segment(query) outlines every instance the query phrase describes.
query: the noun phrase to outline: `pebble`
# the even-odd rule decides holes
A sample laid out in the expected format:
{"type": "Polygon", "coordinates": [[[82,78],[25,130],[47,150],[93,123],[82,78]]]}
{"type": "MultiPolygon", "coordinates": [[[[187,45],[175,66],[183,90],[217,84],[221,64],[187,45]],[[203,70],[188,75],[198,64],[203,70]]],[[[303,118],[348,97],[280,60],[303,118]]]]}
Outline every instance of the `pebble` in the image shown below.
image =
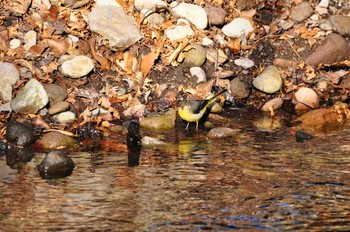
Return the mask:
{"type": "Polygon", "coordinates": [[[129,16],[125,13],[121,7],[110,5],[112,6],[96,6],[88,15],[89,25],[91,30],[99,34],[109,41],[108,45],[113,49],[113,47],[122,48],[126,48],[134,44],[142,38],[141,34],[134,19],[129,16]]]}
{"type": "Polygon", "coordinates": [[[10,47],[11,49],[15,49],[19,47],[21,45],[21,41],[18,39],[12,39],[10,42],[10,47]]]}
{"type": "Polygon", "coordinates": [[[255,6],[256,6],[259,1],[253,0],[236,0],[235,3],[235,8],[241,10],[241,11],[253,8],[255,6]]]}
{"type": "Polygon", "coordinates": [[[250,95],[251,89],[250,87],[244,80],[243,78],[242,81],[240,77],[236,77],[230,81],[230,88],[231,94],[234,98],[241,99],[247,98],[250,95]]]}
{"type": "Polygon", "coordinates": [[[253,32],[254,28],[250,21],[244,18],[234,18],[230,23],[225,25],[222,29],[222,32],[227,36],[232,38],[241,36],[244,32],[245,35],[247,35],[251,32],[253,32]]]}
{"type": "Polygon", "coordinates": [[[313,89],[305,87],[301,87],[296,93],[295,91],[295,98],[297,102],[296,106],[295,107],[296,110],[303,110],[314,109],[319,107],[319,98],[315,91],[313,89]]]}
{"type": "Polygon", "coordinates": [[[49,101],[48,95],[47,94],[44,88],[40,82],[35,79],[30,79],[26,84],[22,90],[18,92],[15,98],[11,100],[10,104],[11,104],[12,111],[13,110],[18,113],[36,113],[41,109],[46,106],[49,101]]]}
{"type": "Polygon", "coordinates": [[[60,67],[60,70],[62,74],[71,78],[79,78],[84,76],[91,72],[91,71],[94,67],[94,65],[92,61],[89,57],[81,55],[77,56],[76,56],[69,60],[64,61],[60,67]]]}
{"type": "Polygon", "coordinates": [[[262,111],[271,111],[270,109],[276,110],[281,108],[283,104],[283,99],[281,98],[276,98],[272,99],[265,103],[261,108],[262,111]]]}
{"type": "Polygon", "coordinates": [[[230,129],[232,128],[222,127],[217,127],[212,129],[208,132],[207,137],[213,139],[218,139],[230,137],[235,136],[238,132],[238,130],[230,129]]]}
{"type": "Polygon", "coordinates": [[[235,59],[234,62],[237,66],[243,67],[244,69],[248,69],[254,66],[255,65],[254,61],[253,61],[248,58],[238,58],[240,59],[235,59]]]}
{"type": "Polygon", "coordinates": [[[321,0],[319,4],[318,5],[319,7],[328,8],[329,4],[329,0],[321,0]]]}
{"type": "Polygon", "coordinates": [[[313,13],[313,8],[309,2],[303,1],[305,2],[300,3],[300,4],[293,7],[292,7],[290,15],[290,18],[295,21],[300,22],[310,17],[313,13]]]}
{"type": "Polygon", "coordinates": [[[171,129],[174,128],[175,124],[176,116],[176,110],[171,108],[170,110],[163,115],[159,115],[146,117],[140,120],[140,126],[147,129],[155,131],[171,129]]]}
{"type": "Polygon", "coordinates": [[[52,106],[56,104],[64,101],[68,96],[67,89],[61,86],[54,84],[50,84],[44,83],[43,86],[48,95],[50,101],[50,105],[52,106]]]}
{"type": "Polygon", "coordinates": [[[65,111],[69,109],[70,105],[68,102],[62,102],[64,101],[60,102],[59,102],[55,104],[51,105],[48,111],[49,114],[52,115],[65,111]]]}
{"type": "Polygon", "coordinates": [[[192,36],[195,33],[189,25],[176,25],[171,27],[166,30],[165,29],[165,34],[167,38],[174,41],[176,40],[180,40],[185,38],[188,37],[192,36]]]}
{"type": "Polygon", "coordinates": [[[205,8],[204,8],[207,14],[208,18],[209,25],[219,26],[224,24],[225,22],[225,17],[227,16],[227,12],[223,9],[212,5],[208,3],[205,3],[205,8]]]}
{"type": "Polygon", "coordinates": [[[331,23],[333,26],[334,30],[340,34],[345,36],[349,36],[350,34],[350,16],[340,15],[331,15],[328,19],[331,23]]]}
{"type": "Polygon", "coordinates": [[[321,29],[327,31],[331,31],[333,30],[333,26],[331,22],[328,20],[320,20],[319,27],[321,29]]]}
{"type": "Polygon", "coordinates": [[[47,132],[49,133],[45,133],[40,140],[36,142],[37,146],[44,149],[66,149],[72,148],[77,144],[74,138],[71,137],[58,132],[47,132]]]}
{"type": "Polygon", "coordinates": [[[0,89],[0,99],[6,103],[7,102],[11,101],[12,97],[12,85],[14,85],[19,79],[19,72],[13,64],[5,62],[0,62],[0,84],[1,82],[0,89]]]}
{"type": "Polygon", "coordinates": [[[25,42],[24,46],[23,46],[26,51],[28,51],[32,46],[36,45],[37,39],[37,33],[33,30],[31,30],[27,32],[24,37],[24,44],[25,42]]]}
{"type": "Polygon", "coordinates": [[[197,82],[195,83],[206,82],[206,75],[203,69],[199,67],[192,67],[191,66],[190,71],[192,77],[197,77],[197,82]]]}
{"type": "Polygon", "coordinates": [[[64,124],[73,122],[76,118],[75,114],[73,112],[69,111],[64,111],[66,112],[63,112],[53,115],[53,120],[57,123],[64,124]]]}
{"type": "Polygon", "coordinates": [[[144,18],[146,14],[147,15],[148,15],[145,20],[145,21],[149,27],[156,27],[156,28],[161,26],[161,25],[165,20],[162,16],[161,14],[155,13],[151,13],[153,12],[147,9],[145,9],[140,11],[144,18]]]}
{"type": "Polygon", "coordinates": [[[140,11],[144,9],[150,9],[154,10],[155,7],[165,7],[167,6],[165,2],[161,0],[135,0],[134,3],[135,8],[139,11],[140,11]]]}
{"type": "Polygon", "coordinates": [[[206,52],[204,48],[200,45],[199,44],[195,44],[193,45],[188,45],[192,47],[188,50],[185,48],[183,52],[184,58],[183,62],[184,66],[189,67],[199,67],[203,65],[206,59],[206,52]]]}
{"type": "Polygon", "coordinates": [[[34,141],[35,140],[33,127],[29,124],[25,124],[12,120],[7,124],[6,131],[6,137],[7,141],[13,144],[20,146],[24,146],[31,145],[34,141]]]}
{"type": "Polygon", "coordinates": [[[306,63],[310,65],[316,66],[320,64],[329,64],[349,59],[350,50],[350,46],[347,40],[342,37],[342,36],[338,34],[333,33],[329,35],[328,35],[322,43],[305,59],[306,63]]]}
{"type": "Polygon", "coordinates": [[[156,138],[153,138],[148,136],[144,136],[141,140],[141,145],[144,147],[151,147],[153,148],[161,146],[165,146],[169,145],[169,144],[156,138]]]}
{"type": "Polygon", "coordinates": [[[209,37],[204,37],[202,40],[202,45],[205,46],[210,46],[214,44],[214,41],[208,38],[209,37]]]}
{"type": "Polygon", "coordinates": [[[263,92],[271,94],[277,92],[282,86],[282,79],[280,75],[279,71],[275,66],[271,65],[265,68],[263,72],[254,79],[252,83],[254,87],[263,92]]]}
{"type": "Polygon", "coordinates": [[[181,3],[176,6],[172,8],[173,13],[175,17],[185,18],[186,19],[196,27],[197,29],[202,30],[206,28],[208,24],[208,20],[206,12],[203,8],[199,6],[194,4],[185,3],[181,3]]]}
{"type": "Polygon", "coordinates": [[[65,154],[65,152],[55,150],[57,151],[52,151],[48,154],[45,157],[39,165],[38,168],[40,176],[45,179],[49,179],[60,178],[65,177],[71,175],[72,172],[75,166],[73,160],[65,154]]]}

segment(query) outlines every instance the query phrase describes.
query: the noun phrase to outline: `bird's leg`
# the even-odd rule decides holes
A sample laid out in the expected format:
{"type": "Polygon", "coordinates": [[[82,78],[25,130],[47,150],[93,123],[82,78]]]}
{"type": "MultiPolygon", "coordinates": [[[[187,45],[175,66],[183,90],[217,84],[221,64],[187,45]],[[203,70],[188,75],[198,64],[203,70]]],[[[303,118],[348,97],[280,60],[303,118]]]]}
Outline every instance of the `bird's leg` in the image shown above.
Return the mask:
{"type": "Polygon", "coordinates": [[[188,122],[186,127],[185,130],[187,131],[189,126],[189,122],[188,122]]]}
{"type": "Polygon", "coordinates": [[[199,122],[196,122],[196,131],[198,131],[198,126],[199,122]]]}

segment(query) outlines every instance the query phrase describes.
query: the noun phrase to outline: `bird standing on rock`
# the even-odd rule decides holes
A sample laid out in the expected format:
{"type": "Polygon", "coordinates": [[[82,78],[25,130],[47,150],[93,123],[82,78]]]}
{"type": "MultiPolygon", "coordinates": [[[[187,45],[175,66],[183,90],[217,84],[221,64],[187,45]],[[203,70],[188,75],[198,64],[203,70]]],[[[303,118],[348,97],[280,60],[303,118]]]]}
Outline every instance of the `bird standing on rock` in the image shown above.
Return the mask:
{"type": "Polygon", "coordinates": [[[210,110],[213,105],[214,105],[216,101],[218,96],[227,91],[225,90],[224,90],[209,99],[203,100],[190,100],[182,101],[178,109],[179,116],[184,120],[187,121],[187,125],[185,130],[188,130],[189,124],[189,123],[194,122],[196,122],[196,129],[198,132],[198,124],[201,119],[206,115],[208,109],[210,110]]]}

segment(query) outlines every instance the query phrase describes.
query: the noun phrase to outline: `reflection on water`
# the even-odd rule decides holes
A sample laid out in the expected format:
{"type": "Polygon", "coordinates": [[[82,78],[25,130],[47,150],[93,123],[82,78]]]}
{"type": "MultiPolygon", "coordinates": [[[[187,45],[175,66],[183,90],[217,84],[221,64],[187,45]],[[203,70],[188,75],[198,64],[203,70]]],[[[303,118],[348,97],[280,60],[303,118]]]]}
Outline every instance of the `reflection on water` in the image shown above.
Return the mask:
{"type": "Polygon", "coordinates": [[[49,181],[41,179],[35,169],[40,160],[37,154],[31,162],[16,169],[9,168],[4,157],[0,157],[0,223],[5,231],[57,230],[76,231],[167,231],[190,230],[228,230],[235,229],[258,230],[315,230],[329,231],[350,229],[350,171],[349,140],[346,130],[340,134],[301,143],[295,142],[294,136],[289,134],[257,132],[252,129],[241,132],[250,138],[241,141],[234,138],[212,141],[199,134],[179,134],[175,139],[173,134],[164,134],[165,140],[174,142],[166,149],[144,149],[127,153],[100,152],[76,152],[70,155],[77,166],[72,175],[63,179],[49,181]]]}

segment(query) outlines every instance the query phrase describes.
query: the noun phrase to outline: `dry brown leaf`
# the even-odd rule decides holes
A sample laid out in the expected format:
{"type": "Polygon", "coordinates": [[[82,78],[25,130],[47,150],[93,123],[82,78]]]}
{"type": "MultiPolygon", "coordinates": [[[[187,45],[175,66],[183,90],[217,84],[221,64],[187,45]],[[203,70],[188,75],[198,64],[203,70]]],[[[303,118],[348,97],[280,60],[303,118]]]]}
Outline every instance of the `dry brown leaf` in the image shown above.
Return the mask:
{"type": "Polygon", "coordinates": [[[110,70],[110,64],[108,60],[108,59],[97,54],[96,53],[94,47],[95,42],[95,38],[93,37],[91,37],[89,43],[92,55],[96,61],[98,61],[100,63],[102,71],[103,70],[110,70]]]}
{"type": "Polygon", "coordinates": [[[152,51],[143,57],[142,56],[141,65],[141,72],[142,72],[144,77],[146,77],[147,76],[154,65],[155,60],[158,58],[158,54],[154,51],[152,49],[152,51]]]}
{"type": "Polygon", "coordinates": [[[54,53],[53,56],[55,57],[59,57],[63,54],[66,53],[69,47],[69,41],[68,43],[67,39],[43,39],[44,43],[48,44],[53,52],[54,53]]]}
{"type": "Polygon", "coordinates": [[[51,73],[56,70],[57,70],[57,69],[59,65],[59,63],[54,61],[52,62],[51,62],[47,65],[42,66],[41,69],[46,73],[51,73]]]}
{"type": "Polygon", "coordinates": [[[26,13],[32,1],[33,0],[15,0],[11,2],[9,7],[11,11],[15,12],[16,13],[22,14],[26,13]]]}
{"type": "Polygon", "coordinates": [[[42,43],[40,43],[35,45],[34,45],[30,47],[29,52],[34,55],[36,56],[40,56],[44,51],[47,47],[47,45],[42,43]]]}

